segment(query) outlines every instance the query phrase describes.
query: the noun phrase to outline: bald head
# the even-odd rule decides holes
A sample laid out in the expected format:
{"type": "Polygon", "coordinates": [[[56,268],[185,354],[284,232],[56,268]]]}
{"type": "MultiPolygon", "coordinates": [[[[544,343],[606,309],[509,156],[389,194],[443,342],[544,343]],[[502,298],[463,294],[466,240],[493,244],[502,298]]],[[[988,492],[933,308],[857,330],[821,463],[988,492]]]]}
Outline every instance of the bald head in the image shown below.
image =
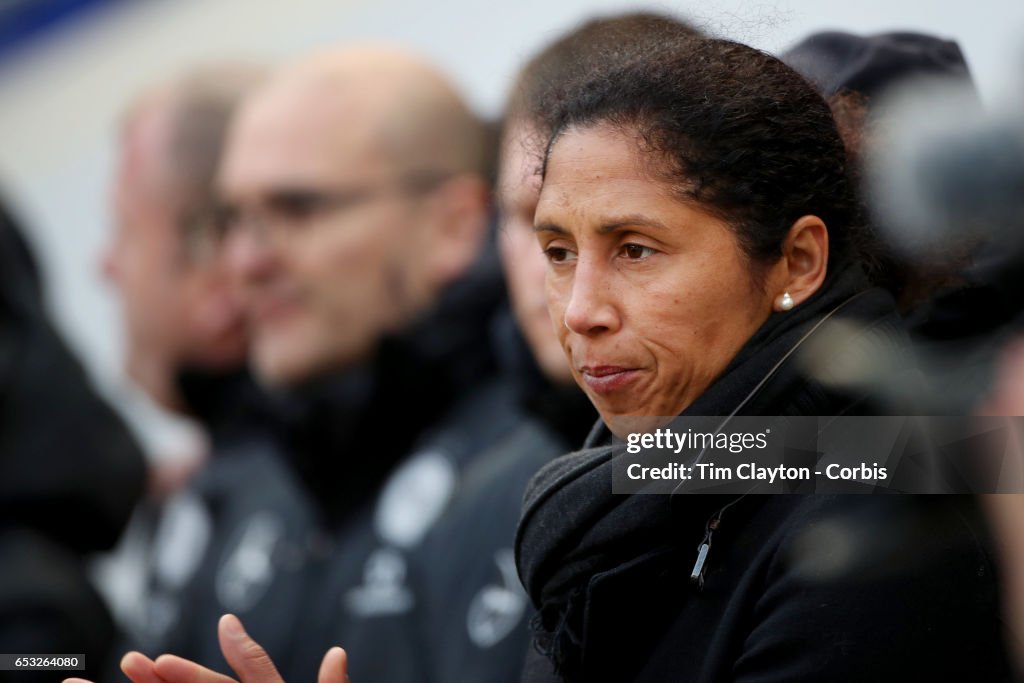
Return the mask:
{"type": "Polygon", "coordinates": [[[332,118],[334,126],[360,129],[366,155],[383,156],[407,169],[416,170],[430,169],[454,173],[485,173],[486,148],[484,126],[467,106],[446,76],[418,55],[387,46],[360,45],[315,53],[281,70],[276,77],[250,99],[246,110],[272,109],[289,101],[293,107],[303,106],[332,118]]]}
{"type": "Polygon", "coordinates": [[[270,384],[293,384],[366,361],[384,335],[399,332],[433,305],[443,288],[466,271],[476,257],[487,229],[488,195],[484,167],[484,129],[445,77],[420,58],[389,47],[360,46],[318,53],[285,68],[246,101],[232,125],[218,180],[225,204],[227,252],[249,307],[255,366],[270,384]]]}

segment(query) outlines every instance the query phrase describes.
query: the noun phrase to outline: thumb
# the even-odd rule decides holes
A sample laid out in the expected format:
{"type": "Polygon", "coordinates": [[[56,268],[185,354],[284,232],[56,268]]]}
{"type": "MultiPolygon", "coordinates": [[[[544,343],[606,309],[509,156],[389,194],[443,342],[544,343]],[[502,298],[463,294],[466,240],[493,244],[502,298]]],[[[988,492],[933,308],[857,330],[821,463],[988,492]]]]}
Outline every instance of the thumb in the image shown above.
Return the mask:
{"type": "Polygon", "coordinates": [[[227,614],[221,617],[218,626],[218,635],[223,655],[242,683],[283,683],[282,679],[270,657],[263,648],[246,633],[239,619],[233,615],[227,614]]]}
{"type": "Polygon", "coordinates": [[[347,653],[341,647],[332,647],[325,655],[321,664],[318,675],[317,683],[348,683],[347,668],[347,653]]]}

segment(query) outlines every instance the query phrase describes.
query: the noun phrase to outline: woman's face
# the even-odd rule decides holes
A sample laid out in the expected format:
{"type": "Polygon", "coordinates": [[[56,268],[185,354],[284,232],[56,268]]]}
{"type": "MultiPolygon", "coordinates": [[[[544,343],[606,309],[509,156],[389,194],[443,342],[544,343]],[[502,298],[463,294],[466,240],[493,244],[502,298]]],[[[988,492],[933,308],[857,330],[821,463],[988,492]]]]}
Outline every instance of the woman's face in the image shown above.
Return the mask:
{"type": "Polygon", "coordinates": [[[772,298],[754,283],[751,266],[728,225],[697,207],[674,197],[669,186],[653,177],[640,155],[635,137],[604,126],[566,130],[552,148],[535,218],[535,229],[549,262],[546,285],[551,316],[575,378],[594,403],[606,424],[621,416],[675,416],[703,394],[771,312],[772,298]]]}

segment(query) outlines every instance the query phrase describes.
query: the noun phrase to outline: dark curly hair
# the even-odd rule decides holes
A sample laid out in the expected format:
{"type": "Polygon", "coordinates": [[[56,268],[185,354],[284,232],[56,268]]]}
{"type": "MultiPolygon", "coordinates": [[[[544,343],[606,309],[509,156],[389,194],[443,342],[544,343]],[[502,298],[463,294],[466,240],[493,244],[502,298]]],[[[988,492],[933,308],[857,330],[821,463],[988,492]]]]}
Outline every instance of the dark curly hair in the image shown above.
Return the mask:
{"type": "Polygon", "coordinates": [[[545,91],[563,87],[568,82],[585,77],[595,62],[614,63],[622,55],[637,56],[638,51],[655,47],[663,41],[701,35],[699,28],[681,18],[654,12],[638,11],[595,17],[582,23],[557,39],[531,58],[520,70],[509,93],[504,116],[508,120],[526,119],[532,123],[535,116],[535,104],[545,91]]]}
{"type": "Polygon", "coordinates": [[[514,132],[518,137],[524,132],[516,127],[525,123],[529,135],[517,138],[531,157],[536,157],[538,174],[541,166],[541,153],[547,141],[542,101],[553,93],[558,92],[568,83],[576,82],[586,77],[595,63],[610,65],[626,57],[636,58],[641,51],[651,49],[667,41],[700,35],[700,29],[682,18],[655,12],[637,11],[595,17],[585,21],[559,37],[525,63],[518,73],[508,94],[503,116],[494,138],[497,147],[514,132]]]}
{"type": "Polygon", "coordinates": [[[651,171],[674,188],[681,199],[695,202],[733,227],[744,250],[755,263],[767,263],[781,255],[781,245],[792,224],[803,215],[815,214],[825,222],[830,235],[830,267],[836,267],[860,251],[864,214],[849,172],[846,152],[828,104],[801,76],[774,57],[748,46],[725,40],[690,36],[646,46],[630,56],[619,51],[614,60],[594,60],[584,77],[552,87],[537,96],[533,108],[542,129],[549,133],[541,174],[556,140],[569,129],[608,125],[637,136],[642,151],[652,155],[651,171]]]}

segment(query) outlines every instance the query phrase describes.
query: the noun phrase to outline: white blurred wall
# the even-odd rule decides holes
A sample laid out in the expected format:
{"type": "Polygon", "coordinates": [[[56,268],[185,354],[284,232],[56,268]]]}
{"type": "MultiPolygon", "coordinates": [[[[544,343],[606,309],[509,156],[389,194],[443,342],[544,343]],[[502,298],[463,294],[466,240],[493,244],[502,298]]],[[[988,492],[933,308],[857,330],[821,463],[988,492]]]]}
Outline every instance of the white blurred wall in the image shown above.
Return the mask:
{"type": "MultiPolygon", "coordinates": [[[[111,293],[98,278],[97,260],[109,227],[106,205],[116,122],[121,108],[142,85],[191,63],[224,57],[280,60],[324,44],[355,39],[385,38],[419,48],[451,73],[482,114],[497,114],[512,75],[525,57],[576,22],[594,14],[638,7],[674,12],[690,18],[711,32],[775,51],[784,48],[813,31],[837,28],[861,33],[900,29],[930,32],[958,40],[986,100],[997,100],[1011,77],[1024,86],[1024,3],[1019,0],[857,0],[716,0],[712,2],[633,3],[611,0],[372,0],[129,0],[56,30],[0,64],[0,186],[27,223],[47,276],[50,302],[60,324],[102,387],[130,408],[138,402],[125,399],[119,381],[119,319],[111,293]]],[[[151,412],[135,409],[144,424],[157,424],[151,412]]]]}

